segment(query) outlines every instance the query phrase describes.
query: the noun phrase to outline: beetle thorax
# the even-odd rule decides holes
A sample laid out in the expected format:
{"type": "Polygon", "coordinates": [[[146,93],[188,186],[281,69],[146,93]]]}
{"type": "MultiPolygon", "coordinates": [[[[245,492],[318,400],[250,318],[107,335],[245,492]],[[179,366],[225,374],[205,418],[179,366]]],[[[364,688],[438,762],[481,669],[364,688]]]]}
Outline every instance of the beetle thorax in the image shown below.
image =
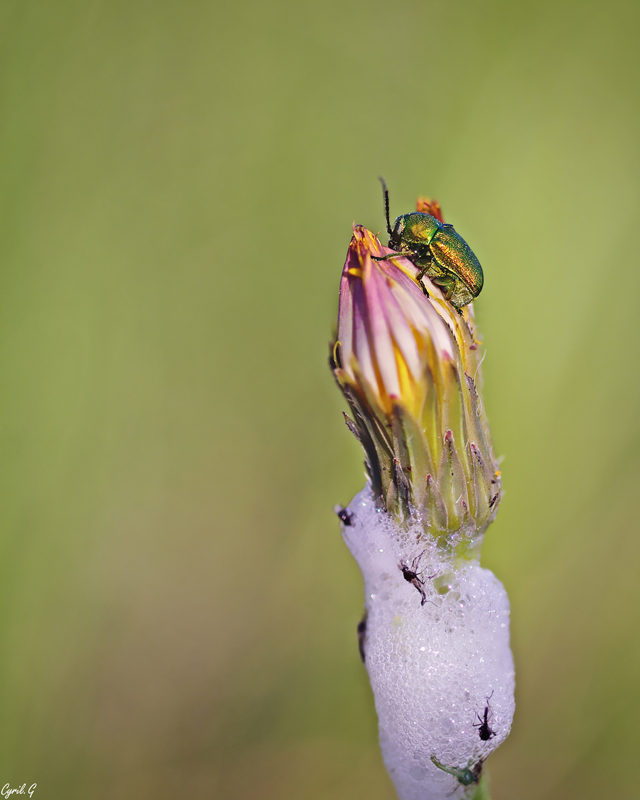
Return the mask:
{"type": "Polygon", "coordinates": [[[396,219],[393,232],[390,239],[390,245],[398,249],[407,249],[413,245],[428,246],[437,233],[442,229],[442,223],[427,213],[415,212],[410,214],[402,215],[396,219]]]}

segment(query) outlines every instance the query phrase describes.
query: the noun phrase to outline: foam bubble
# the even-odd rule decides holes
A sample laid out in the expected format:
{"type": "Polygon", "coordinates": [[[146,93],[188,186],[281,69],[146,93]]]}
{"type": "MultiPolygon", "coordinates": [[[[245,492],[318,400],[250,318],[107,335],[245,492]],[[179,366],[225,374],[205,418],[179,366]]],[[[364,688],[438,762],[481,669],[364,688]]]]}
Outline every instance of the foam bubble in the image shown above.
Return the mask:
{"type": "Polygon", "coordinates": [[[494,575],[474,561],[457,565],[451,552],[440,549],[434,540],[426,540],[423,529],[402,531],[387,514],[376,508],[368,488],[355,497],[349,507],[351,525],[343,525],[343,537],[362,570],[365,585],[366,629],[364,640],[365,661],[374,694],[379,723],[380,742],[384,761],[401,800],[434,800],[472,797],[477,785],[470,782],[478,775],[487,756],[508,737],[514,712],[514,667],[509,642],[509,604],[506,591],[494,575]],[[458,773],[452,775],[435,765],[433,759],[458,773]]]}

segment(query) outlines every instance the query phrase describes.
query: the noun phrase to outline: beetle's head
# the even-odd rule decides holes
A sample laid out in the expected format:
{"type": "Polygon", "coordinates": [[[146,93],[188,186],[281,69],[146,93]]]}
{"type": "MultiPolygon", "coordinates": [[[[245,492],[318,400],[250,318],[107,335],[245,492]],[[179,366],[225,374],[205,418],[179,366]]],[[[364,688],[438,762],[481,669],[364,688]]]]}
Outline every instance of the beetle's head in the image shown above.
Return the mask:
{"type": "Polygon", "coordinates": [[[402,243],[403,237],[405,215],[401,215],[395,221],[394,226],[392,231],[389,231],[389,237],[388,246],[396,250],[400,249],[402,243]]]}
{"type": "Polygon", "coordinates": [[[390,246],[400,249],[403,244],[405,249],[414,245],[428,246],[434,237],[442,228],[442,224],[435,218],[428,214],[421,212],[414,212],[409,214],[403,215],[396,220],[393,232],[390,238],[390,246]]]}

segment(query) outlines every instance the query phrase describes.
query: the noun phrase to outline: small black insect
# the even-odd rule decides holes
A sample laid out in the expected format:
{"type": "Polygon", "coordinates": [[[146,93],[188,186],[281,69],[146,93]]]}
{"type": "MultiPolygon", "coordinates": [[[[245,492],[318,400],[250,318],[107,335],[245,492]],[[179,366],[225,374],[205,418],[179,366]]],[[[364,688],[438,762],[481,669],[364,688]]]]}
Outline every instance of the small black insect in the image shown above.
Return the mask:
{"type": "Polygon", "coordinates": [[[334,511],[346,527],[347,526],[353,526],[353,513],[349,512],[347,508],[339,506],[335,506],[334,511]]]}
{"type": "Polygon", "coordinates": [[[358,646],[361,659],[364,664],[365,661],[365,650],[364,646],[366,633],[367,611],[365,610],[362,618],[357,627],[358,642],[358,646]]]}
{"type": "MultiPolygon", "coordinates": [[[[400,563],[399,568],[401,569],[404,579],[415,587],[419,592],[422,598],[421,603],[422,607],[427,601],[426,594],[424,590],[425,580],[419,577],[420,573],[417,571],[420,560],[426,551],[424,551],[414,558],[410,566],[405,563],[400,563]]],[[[435,574],[426,577],[429,579],[435,577],[435,574]]]]}
{"type": "Polygon", "coordinates": [[[493,695],[493,691],[486,699],[486,705],[482,716],[476,712],[476,717],[478,718],[478,722],[473,724],[473,726],[479,729],[479,736],[482,741],[487,741],[496,735],[490,726],[488,720],[490,709],[489,701],[493,695]]]}

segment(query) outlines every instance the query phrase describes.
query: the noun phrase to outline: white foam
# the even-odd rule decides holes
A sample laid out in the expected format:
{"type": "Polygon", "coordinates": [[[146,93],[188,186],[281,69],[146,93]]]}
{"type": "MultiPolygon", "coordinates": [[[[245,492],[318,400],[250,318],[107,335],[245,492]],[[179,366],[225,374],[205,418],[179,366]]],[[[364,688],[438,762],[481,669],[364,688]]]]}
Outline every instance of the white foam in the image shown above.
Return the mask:
{"type": "Polygon", "coordinates": [[[479,771],[482,762],[508,736],[514,712],[514,667],[509,642],[509,602],[503,586],[490,571],[471,561],[457,568],[450,552],[439,549],[435,541],[426,540],[423,529],[401,531],[387,514],[376,509],[368,487],[350,503],[351,525],[343,525],[343,537],[363,572],[367,617],[364,644],[367,668],[375,698],[383,758],[401,800],[434,800],[472,797],[478,784],[465,785],[456,777],[435,766],[432,757],[447,768],[479,771]],[[417,572],[418,580],[410,583],[403,573],[403,565],[408,578],[417,572]]]}

